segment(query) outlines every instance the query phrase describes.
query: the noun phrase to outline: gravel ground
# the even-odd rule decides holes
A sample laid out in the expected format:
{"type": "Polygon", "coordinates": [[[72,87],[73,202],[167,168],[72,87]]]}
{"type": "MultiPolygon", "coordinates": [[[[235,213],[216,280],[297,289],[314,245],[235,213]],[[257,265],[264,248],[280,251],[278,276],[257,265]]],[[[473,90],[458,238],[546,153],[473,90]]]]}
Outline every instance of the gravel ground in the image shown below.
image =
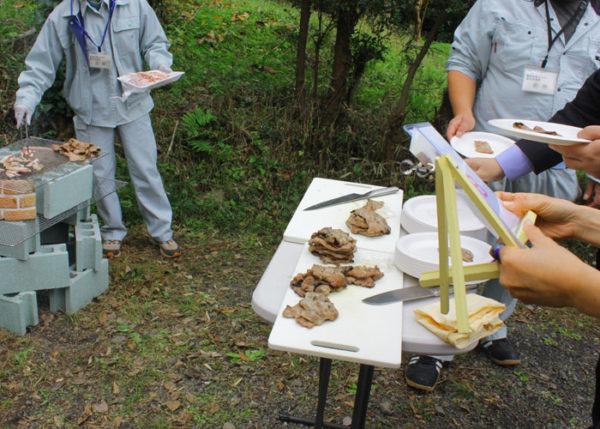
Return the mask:
{"type": "MultiPolygon", "coordinates": [[[[297,428],[304,426],[278,421],[280,411],[306,417],[315,415],[319,364],[316,358],[270,350],[266,347],[271,326],[255,314],[250,306],[252,292],[275,248],[246,243],[247,239],[227,240],[191,234],[178,237],[186,254],[177,262],[161,261],[139,228],[134,228],[124,247],[123,257],[111,263],[111,289],[75,315],[52,314],[40,304],[40,323],[22,338],[0,331],[0,427],[13,428],[65,427],[114,428],[297,428]]],[[[375,369],[366,428],[580,428],[589,425],[600,328],[595,320],[569,309],[551,309],[520,305],[508,324],[511,338],[521,353],[524,363],[512,369],[494,365],[478,350],[459,356],[443,372],[443,380],[434,393],[421,393],[404,385],[403,370],[375,369]]],[[[359,365],[333,361],[325,420],[341,424],[350,419],[359,365]]]]}

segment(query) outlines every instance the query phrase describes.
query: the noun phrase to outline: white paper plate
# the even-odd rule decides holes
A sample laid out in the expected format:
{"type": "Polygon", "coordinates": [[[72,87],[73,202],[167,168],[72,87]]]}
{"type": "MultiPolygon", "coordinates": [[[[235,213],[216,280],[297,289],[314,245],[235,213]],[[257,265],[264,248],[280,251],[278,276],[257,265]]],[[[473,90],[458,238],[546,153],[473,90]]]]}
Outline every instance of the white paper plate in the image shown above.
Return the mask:
{"type": "MultiPolygon", "coordinates": [[[[436,195],[422,195],[410,199],[405,202],[401,217],[401,225],[408,233],[427,232],[436,232],[438,228],[436,195]]],[[[473,212],[467,201],[465,193],[457,190],[456,197],[459,228],[461,233],[472,237],[481,239],[485,238],[486,232],[486,227],[473,212]]]]}
{"type": "Polygon", "coordinates": [[[186,72],[180,72],[164,73],[158,70],[148,70],[150,71],[132,73],[118,77],[121,82],[135,91],[140,90],[147,90],[157,88],[176,81],[186,72]],[[146,83],[138,78],[141,73],[149,73],[157,77],[157,78],[162,77],[162,79],[152,82],[146,83]]]}
{"type": "Polygon", "coordinates": [[[515,119],[494,119],[488,121],[489,124],[502,130],[508,134],[518,137],[539,142],[560,145],[572,145],[582,143],[589,143],[590,140],[578,138],[577,135],[581,128],[562,124],[538,121],[515,119]],[[530,128],[538,126],[547,131],[554,131],[560,135],[555,136],[537,132],[519,129],[514,127],[514,122],[520,122],[530,128]]]}
{"type": "MultiPolygon", "coordinates": [[[[439,265],[438,236],[436,232],[422,232],[403,236],[397,241],[394,262],[397,268],[409,275],[418,278],[426,271],[437,270],[439,265]]],[[[461,247],[473,253],[473,262],[464,262],[464,265],[470,265],[490,262],[494,259],[490,256],[489,251],[491,246],[485,242],[468,236],[460,235],[461,247]]]]}
{"type": "Polygon", "coordinates": [[[468,132],[459,137],[453,137],[450,141],[453,148],[462,155],[468,158],[493,158],[508,148],[516,142],[509,138],[496,134],[484,132],[468,132]],[[493,152],[492,154],[483,153],[475,151],[475,141],[479,141],[479,140],[487,142],[493,152]]]}

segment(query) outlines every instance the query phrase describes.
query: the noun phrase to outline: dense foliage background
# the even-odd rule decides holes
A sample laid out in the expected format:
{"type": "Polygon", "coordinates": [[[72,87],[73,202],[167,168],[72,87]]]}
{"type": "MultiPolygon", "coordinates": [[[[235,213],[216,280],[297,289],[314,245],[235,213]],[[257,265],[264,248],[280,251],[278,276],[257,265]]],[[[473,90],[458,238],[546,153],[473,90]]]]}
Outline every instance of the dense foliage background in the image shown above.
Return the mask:
{"type": "MultiPolygon", "coordinates": [[[[152,114],[159,147],[160,168],[169,193],[178,226],[230,232],[242,228],[256,231],[284,226],[307,185],[314,175],[384,185],[400,185],[408,195],[431,191],[431,182],[401,175],[398,168],[399,161],[410,156],[406,151],[407,137],[396,125],[390,136],[388,120],[398,108],[409,66],[416,67],[415,79],[406,83],[406,105],[401,108],[402,122],[437,121],[443,128],[446,118],[438,119],[445,88],[445,63],[451,31],[467,10],[469,2],[457,2],[451,6],[434,1],[400,2],[358,0],[351,2],[312,2],[307,35],[304,82],[305,98],[299,106],[296,89],[297,51],[300,30],[300,2],[270,1],[151,0],[170,40],[175,60],[174,69],[187,72],[179,82],[152,92],[156,106],[152,114]],[[341,20],[350,13],[354,20],[347,39],[347,78],[340,84],[334,75],[341,20]],[[432,36],[423,62],[414,61],[435,21],[442,15],[439,43],[432,36]],[[342,96],[329,116],[334,85],[339,85],[342,96]]],[[[0,138],[5,145],[21,137],[14,127],[12,106],[23,61],[49,11],[59,2],[48,0],[3,0],[0,6],[0,53],[5,59],[0,66],[3,85],[0,89],[1,111],[0,138]]],[[[62,69],[53,88],[47,91],[35,115],[31,130],[32,134],[60,140],[72,137],[71,112],[61,96],[62,69]]],[[[121,191],[125,215],[130,223],[140,221],[132,189],[121,191]]],[[[127,181],[126,166],[121,158],[119,165],[119,177],[127,181]]]]}

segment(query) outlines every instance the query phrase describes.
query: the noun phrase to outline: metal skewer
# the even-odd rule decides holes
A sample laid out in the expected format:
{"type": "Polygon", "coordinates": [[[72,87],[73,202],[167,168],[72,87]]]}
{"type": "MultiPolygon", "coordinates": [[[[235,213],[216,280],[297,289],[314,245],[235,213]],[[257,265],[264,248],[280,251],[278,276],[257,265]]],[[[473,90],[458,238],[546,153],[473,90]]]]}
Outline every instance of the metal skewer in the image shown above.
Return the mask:
{"type": "Polygon", "coordinates": [[[27,121],[25,121],[25,131],[26,137],[25,145],[27,156],[29,153],[29,133],[27,121]]]}

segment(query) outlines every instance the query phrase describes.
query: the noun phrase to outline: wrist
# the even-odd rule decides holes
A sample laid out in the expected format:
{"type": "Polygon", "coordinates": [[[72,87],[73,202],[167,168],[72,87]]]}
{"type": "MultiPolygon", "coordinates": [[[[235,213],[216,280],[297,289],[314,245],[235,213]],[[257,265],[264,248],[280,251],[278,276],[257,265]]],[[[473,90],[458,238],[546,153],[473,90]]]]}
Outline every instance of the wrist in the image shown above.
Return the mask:
{"type": "Polygon", "coordinates": [[[596,317],[600,317],[600,296],[599,292],[600,282],[600,271],[593,267],[581,261],[581,266],[576,278],[579,280],[568,297],[568,305],[586,314],[596,317]]]}

